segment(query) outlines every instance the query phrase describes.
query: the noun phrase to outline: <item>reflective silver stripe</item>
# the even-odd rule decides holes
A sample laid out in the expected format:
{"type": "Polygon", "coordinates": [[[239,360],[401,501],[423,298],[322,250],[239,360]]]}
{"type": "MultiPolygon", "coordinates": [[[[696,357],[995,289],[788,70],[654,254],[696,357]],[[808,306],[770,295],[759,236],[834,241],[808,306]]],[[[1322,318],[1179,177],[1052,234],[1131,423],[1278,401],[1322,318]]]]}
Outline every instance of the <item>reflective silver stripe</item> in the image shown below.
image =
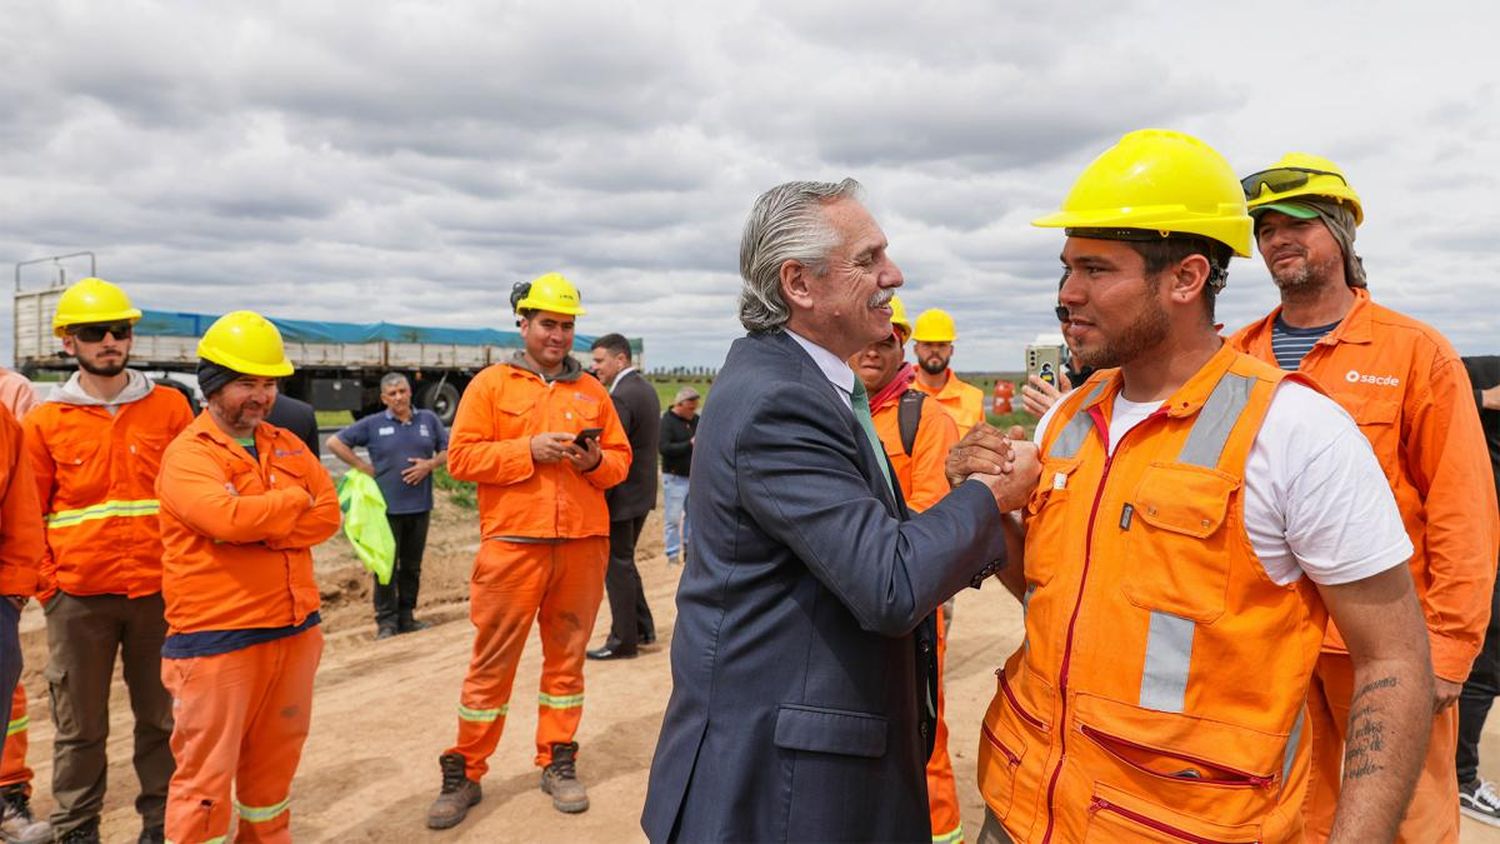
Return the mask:
{"type": "Polygon", "coordinates": [[[1151,611],[1148,639],[1140,690],[1139,705],[1153,710],[1179,713],[1184,710],[1185,694],[1191,659],[1192,645],[1196,626],[1193,621],[1163,612],[1151,611]]]}
{"type": "Polygon", "coordinates": [[[1304,725],[1306,710],[1306,705],[1300,708],[1287,742],[1282,771],[1282,783],[1286,782],[1293,764],[1300,741],[1304,725]]]}
{"type": "Polygon", "coordinates": [[[1087,396],[1077,411],[1053,442],[1048,454],[1055,457],[1070,458],[1075,457],[1093,426],[1093,420],[1083,408],[1098,397],[1106,384],[1101,380],[1087,396]]]}
{"type": "Polygon", "coordinates": [[[1226,372],[1217,384],[1200,410],[1187,440],[1184,444],[1178,458],[1181,463],[1206,467],[1216,467],[1232,430],[1247,404],[1255,379],[1226,372]]]}
{"type": "Polygon", "coordinates": [[[290,802],[289,796],[279,802],[269,806],[248,806],[235,800],[234,804],[242,820],[253,823],[264,823],[274,819],[288,810],[290,802]]]}
{"type": "MultiPolygon", "coordinates": [[[[1033,595],[1037,588],[1035,584],[1029,584],[1022,597],[1023,611],[1023,632],[1025,627],[1024,623],[1029,609],[1029,603],[1033,595]]],[[[1023,634],[1022,650],[1029,650],[1029,634],[1023,634]]]]}

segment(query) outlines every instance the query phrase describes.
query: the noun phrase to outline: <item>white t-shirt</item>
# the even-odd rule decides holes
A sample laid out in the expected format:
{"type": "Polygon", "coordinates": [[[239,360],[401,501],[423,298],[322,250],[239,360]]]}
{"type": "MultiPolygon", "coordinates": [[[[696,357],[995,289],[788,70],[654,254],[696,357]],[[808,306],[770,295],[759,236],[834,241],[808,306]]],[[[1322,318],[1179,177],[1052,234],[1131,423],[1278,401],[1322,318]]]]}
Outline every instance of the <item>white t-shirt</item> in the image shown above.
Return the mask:
{"type": "MultiPolygon", "coordinates": [[[[1246,463],[1244,493],[1244,522],[1254,550],[1272,581],[1285,585],[1305,574],[1317,584],[1336,585],[1360,580],[1406,562],[1415,553],[1383,471],[1368,442],[1350,416],[1336,402],[1300,384],[1287,381],[1276,390],[1246,463]]],[[[1161,402],[1136,403],[1117,395],[1109,425],[1111,454],[1122,437],[1159,407],[1161,402]]],[[[1057,405],[1040,419],[1034,439],[1040,443],[1057,405]]]]}

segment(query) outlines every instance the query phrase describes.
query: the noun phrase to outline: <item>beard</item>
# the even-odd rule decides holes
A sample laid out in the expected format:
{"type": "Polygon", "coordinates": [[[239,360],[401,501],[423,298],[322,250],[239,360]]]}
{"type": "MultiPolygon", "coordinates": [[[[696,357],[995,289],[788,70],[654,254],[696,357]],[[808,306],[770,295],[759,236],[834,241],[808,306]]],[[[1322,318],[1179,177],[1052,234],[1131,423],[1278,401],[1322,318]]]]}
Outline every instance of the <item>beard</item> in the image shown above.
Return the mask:
{"type": "Polygon", "coordinates": [[[82,357],[77,358],[78,366],[89,374],[104,377],[113,377],[124,371],[128,362],[128,355],[122,355],[120,358],[110,363],[103,364],[90,361],[82,357]]]}
{"type": "Polygon", "coordinates": [[[1145,300],[1146,307],[1143,313],[1117,337],[1106,341],[1098,348],[1080,347],[1073,352],[1075,366],[1097,369],[1119,367],[1136,359],[1144,352],[1157,346],[1167,338],[1170,330],[1169,318],[1165,310],[1153,296],[1148,296],[1145,300]]]}
{"type": "Polygon", "coordinates": [[[950,358],[946,358],[938,355],[934,355],[921,358],[919,364],[923,371],[931,375],[938,375],[943,373],[947,369],[950,358]]]}
{"type": "Polygon", "coordinates": [[[1294,293],[1309,289],[1321,287],[1332,274],[1334,269],[1341,263],[1341,259],[1330,258],[1319,264],[1313,264],[1307,261],[1290,270],[1271,273],[1273,281],[1281,291],[1294,293]]]}

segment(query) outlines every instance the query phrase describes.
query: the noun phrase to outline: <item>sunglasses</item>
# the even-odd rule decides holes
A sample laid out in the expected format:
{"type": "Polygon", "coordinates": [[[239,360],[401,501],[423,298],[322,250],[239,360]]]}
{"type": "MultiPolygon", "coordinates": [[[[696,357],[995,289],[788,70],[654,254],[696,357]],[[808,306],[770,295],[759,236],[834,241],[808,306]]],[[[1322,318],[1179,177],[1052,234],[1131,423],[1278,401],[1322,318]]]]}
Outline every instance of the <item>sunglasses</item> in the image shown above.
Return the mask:
{"type": "Polygon", "coordinates": [[[119,340],[131,339],[133,332],[133,326],[127,322],[118,323],[94,324],[70,327],[67,331],[69,335],[85,342],[92,343],[102,342],[106,334],[112,335],[114,339],[119,340]]]}
{"type": "Polygon", "coordinates": [[[1304,186],[1315,176],[1331,176],[1337,178],[1347,186],[1347,181],[1341,174],[1329,171],[1305,168],[1285,167],[1253,173],[1240,181],[1247,199],[1254,199],[1260,195],[1262,189],[1268,189],[1275,194],[1304,186]]]}

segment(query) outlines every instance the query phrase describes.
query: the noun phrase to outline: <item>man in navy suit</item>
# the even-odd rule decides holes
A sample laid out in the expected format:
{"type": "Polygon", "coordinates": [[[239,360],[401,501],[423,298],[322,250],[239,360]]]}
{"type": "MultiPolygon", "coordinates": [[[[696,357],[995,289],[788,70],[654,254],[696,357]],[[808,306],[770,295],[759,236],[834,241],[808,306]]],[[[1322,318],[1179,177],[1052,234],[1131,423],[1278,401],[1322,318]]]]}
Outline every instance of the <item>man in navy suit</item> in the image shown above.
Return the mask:
{"type": "Polygon", "coordinates": [[[650,840],[931,841],[923,766],[931,750],[935,685],[933,610],[948,598],[999,570],[1007,557],[1000,514],[1023,505],[1039,474],[1034,448],[1019,442],[927,511],[909,517],[870,421],[867,395],[845,362],[850,355],[891,332],[889,299],[903,277],[886,253],[886,237],[859,200],[856,181],[836,183],[792,182],[768,191],[757,200],[742,237],[740,319],[750,334],[734,343],[714,387],[693,459],[692,550],[677,593],[678,611],[672,647],[673,689],[653,762],[642,824],[650,840]]]}

